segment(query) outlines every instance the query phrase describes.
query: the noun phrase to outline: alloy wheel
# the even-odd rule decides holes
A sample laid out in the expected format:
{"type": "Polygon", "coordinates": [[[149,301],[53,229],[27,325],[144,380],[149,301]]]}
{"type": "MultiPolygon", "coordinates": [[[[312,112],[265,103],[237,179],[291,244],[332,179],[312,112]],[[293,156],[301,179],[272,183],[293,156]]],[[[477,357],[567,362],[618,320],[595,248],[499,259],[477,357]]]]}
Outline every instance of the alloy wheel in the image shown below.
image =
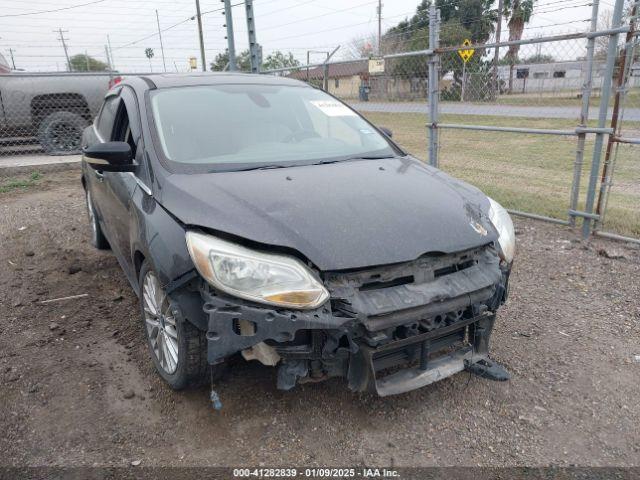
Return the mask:
{"type": "Polygon", "coordinates": [[[175,318],[172,314],[168,297],[161,287],[155,272],[150,271],[144,276],[142,298],[146,331],[154,354],[160,366],[166,373],[171,375],[178,369],[178,331],[175,318]]]}
{"type": "Polygon", "coordinates": [[[88,189],[86,192],[86,200],[89,220],[91,228],[92,234],[92,239],[95,244],[97,237],[98,230],[97,220],[95,216],[91,199],[91,195],[88,189]]]}

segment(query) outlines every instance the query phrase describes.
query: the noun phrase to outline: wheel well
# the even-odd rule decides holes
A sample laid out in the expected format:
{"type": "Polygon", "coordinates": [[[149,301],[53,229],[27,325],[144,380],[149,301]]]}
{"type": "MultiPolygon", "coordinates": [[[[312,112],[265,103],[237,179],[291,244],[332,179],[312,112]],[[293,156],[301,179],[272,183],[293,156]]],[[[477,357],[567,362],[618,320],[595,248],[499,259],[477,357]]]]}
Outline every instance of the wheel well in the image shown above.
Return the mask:
{"type": "Polygon", "coordinates": [[[86,100],[82,95],[73,93],[57,93],[55,94],[48,94],[35,96],[31,102],[31,113],[34,126],[38,126],[43,119],[50,114],[57,111],[67,111],[78,114],[88,121],[91,121],[91,115],[89,107],[86,100]]]}

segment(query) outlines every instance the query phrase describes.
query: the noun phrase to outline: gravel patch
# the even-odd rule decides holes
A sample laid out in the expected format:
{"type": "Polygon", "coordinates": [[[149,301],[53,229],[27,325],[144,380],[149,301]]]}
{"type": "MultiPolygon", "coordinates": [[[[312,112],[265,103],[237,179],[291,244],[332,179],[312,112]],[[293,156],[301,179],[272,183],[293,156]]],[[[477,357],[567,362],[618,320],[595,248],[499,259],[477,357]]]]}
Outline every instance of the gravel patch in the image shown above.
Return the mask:
{"type": "Polygon", "coordinates": [[[310,465],[380,465],[399,466],[640,465],[640,361],[640,250],[633,246],[598,239],[588,243],[580,242],[577,232],[544,223],[517,219],[518,249],[508,304],[500,311],[492,342],[492,355],[513,374],[509,382],[491,382],[463,373],[406,395],[384,398],[349,392],[341,379],[300,386],[289,392],[277,391],[275,370],[255,363],[238,362],[215,386],[224,407],[219,413],[211,408],[207,387],[180,392],[171,391],[154,373],[144,340],[137,300],[112,253],[92,249],[78,172],[59,172],[36,189],[0,195],[0,403],[2,407],[0,446],[4,465],[129,466],[140,461],[146,466],[166,465],[273,466],[310,465]],[[72,298],[42,304],[48,299],[72,298]]]}

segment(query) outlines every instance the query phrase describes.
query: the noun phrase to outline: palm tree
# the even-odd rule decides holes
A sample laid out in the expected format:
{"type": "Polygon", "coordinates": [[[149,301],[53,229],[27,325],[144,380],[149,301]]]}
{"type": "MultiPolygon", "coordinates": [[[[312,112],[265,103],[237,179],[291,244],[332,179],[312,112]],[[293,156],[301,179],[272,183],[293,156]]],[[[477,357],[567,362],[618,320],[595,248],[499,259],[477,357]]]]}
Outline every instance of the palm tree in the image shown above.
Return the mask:
{"type": "MultiPolygon", "coordinates": [[[[517,41],[522,39],[525,24],[529,22],[531,18],[536,0],[504,0],[504,15],[508,20],[507,24],[509,31],[509,41],[517,41]]],[[[510,66],[509,87],[510,94],[513,86],[513,68],[518,59],[520,45],[513,45],[509,47],[506,57],[509,61],[510,66]]]]}
{"type": "Polygon", "coordinates": [[[145,54],[149,61],[150,69],[151,73],[152,71],[152,67],[151,60],[154,55],[153,49],[151,48],[146,48],[145,50],[145,54]]]}

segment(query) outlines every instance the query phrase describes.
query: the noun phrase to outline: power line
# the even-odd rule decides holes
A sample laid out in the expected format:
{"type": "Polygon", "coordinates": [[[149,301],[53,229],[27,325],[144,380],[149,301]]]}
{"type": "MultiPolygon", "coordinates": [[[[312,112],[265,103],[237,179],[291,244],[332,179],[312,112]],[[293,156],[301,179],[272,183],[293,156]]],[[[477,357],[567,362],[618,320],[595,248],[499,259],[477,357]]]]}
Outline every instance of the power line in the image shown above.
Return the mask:
{"type": "MultiPolygon", "coordinates": [[[[345,25],[328,29],[317,31],[305,33],[301,35],[300,34],[283,37],[269,40],[273,42],[285,39],[294,38],[313,35],[330,31],[333,31],[358,26],[365,25],[370,23],[370,21],[361,22],[352,24],[345,25]]],[[[414,12],[406,12],[403,13],[387,17],[387,19],[401,17],[414,12]]]]}
{"type": "Polygon", "coordinates": [[[555,8],[556,9],[546,10],[541,10],[535,11],[534,9],[534,13],[539,13],[537,14],[544,13],[550,13],[573,8],[578,8],[582,7],[589,6],[592,4],[590,3],[584,3],[582,4],[571,5],[555,8]]]}
{"type": "MultiPolygon", "coordinates": [[[[119,46],[116,46],[115,49],[119,49],[127,47],[135,44],[139,42],[159,35],[159,32],[156,32],[119,46]]],[[[161,32],[165,32],[174,28],[178,26],[193,20],[196,18],[197,14],[194,14],[170,26],[159,31],[161,32]]],[[[209,13],[216,12],[224,10],[224,8],[218,8],[205,12],[201,12],[201,16],[209,13]]],[[[232,7],[244,4],[243,2],[238,2],[230,6],[232,7]]]]}
{"type": "MultiPolygon", "coordinates": [[[[266,13],[261,14],[260,17],[261,18],[283,11],[293,9],[316,1],[318,0],[308,0],[303,2],[302,2],[295,5],[282,8],[270,11],[266,13]]],[[[318,5],[314,5],[314,6],[319,7],[318,5]]]]}
{"type": "Polygon", "coordinates": [[[19,17],[26,16],[37,15],[45,13],[49,13],[72,9],[94,4],[101,3],[107,0],[95,0],[87,3],[58,8],[56,9],[46,10],[34,12],[30,12],[15,14],[8,14],[0,15],[0,18],[11,17],[19,17]]]}
{"type": "Polygon", "coordinates": [[[311,20],[315,20],[318,18],[336,14],[337,13],[341,13],[348,10],[351,10],[365,6],[374,4],[378,2],[378,0],[373,0],[367,2],[350,7],[345,8],[340,10],[337,10],[323,14],[304,18],[293,21],[261,28],[261,31],[265,31],[273,29],[300,23],[311,20]]]}

